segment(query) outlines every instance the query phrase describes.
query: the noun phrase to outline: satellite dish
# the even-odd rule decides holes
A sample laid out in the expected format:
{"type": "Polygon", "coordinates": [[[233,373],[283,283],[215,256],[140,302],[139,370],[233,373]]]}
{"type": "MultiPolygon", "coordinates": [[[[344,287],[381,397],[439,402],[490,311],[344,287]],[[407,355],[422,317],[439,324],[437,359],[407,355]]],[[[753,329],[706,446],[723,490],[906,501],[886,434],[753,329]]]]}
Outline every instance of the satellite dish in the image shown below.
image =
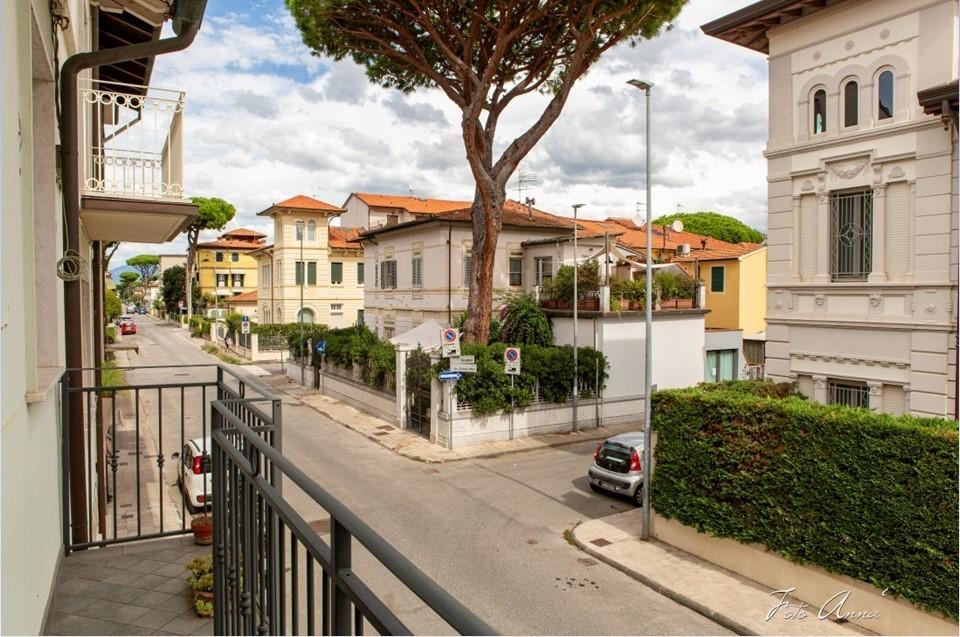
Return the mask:
{"type": "Polygon", "coordinates": [[[683,232],[684,227],[682,222],[678,219],[673,221],[671,225],[671,229],[675,232],[683,232]]]}

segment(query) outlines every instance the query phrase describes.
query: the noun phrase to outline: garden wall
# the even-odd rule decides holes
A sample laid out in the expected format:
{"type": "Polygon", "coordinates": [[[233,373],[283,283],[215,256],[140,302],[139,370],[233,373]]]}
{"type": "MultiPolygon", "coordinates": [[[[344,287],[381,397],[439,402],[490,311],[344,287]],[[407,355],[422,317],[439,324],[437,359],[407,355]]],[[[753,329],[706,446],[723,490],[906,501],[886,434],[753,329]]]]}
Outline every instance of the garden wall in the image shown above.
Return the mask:
{"type": "MultiPolygon", "coordinates": [[[[399,426],[397,395],[378,390],[338,373],[325,373],[321,371],[319,390],[322,395],[328,396],[387,422],[395,426],[399,426]]],[[[296,360],[288,360],[286,371],[288,377],[299,383],[301,378],[301,368],[296,360]]],[[[308,365],[304,371],[305,387],[316,387],[314,376],[315,368],[308,365]]]]}

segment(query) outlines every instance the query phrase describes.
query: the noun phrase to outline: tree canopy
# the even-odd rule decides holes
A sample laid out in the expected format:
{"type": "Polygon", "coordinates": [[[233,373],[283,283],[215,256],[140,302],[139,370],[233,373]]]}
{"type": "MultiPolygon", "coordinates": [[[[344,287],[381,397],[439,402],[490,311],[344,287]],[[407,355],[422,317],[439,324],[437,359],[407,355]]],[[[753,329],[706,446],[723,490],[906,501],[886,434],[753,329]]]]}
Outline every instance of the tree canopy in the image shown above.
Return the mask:
{"type": "Polygon", "coordinates": [[[162,282],[161,295],[165,309],[168,314],[178,314],[179,304],[185,300],[185,271],[184,267],[178,265],[167,268],[162,275],[162,282]]]}
{"type": "Polygon", "coordinates": [[[473,232],[473,268],[464,336],[468,341],[486,342],[492,309],[494,261],[508,179],[559,116],[576,81],[608,50],[620,43],[655,37],[677,14],[687,0],[582,0],[466,0],[458,3],[445,0],[286,0],[305,42],[315,54],[339,59],[350,58],[364,66],[371,82],[406,92],[421,88],[438,88],[461,112],[460,127],[466,158],[476,185],[471,213],[473,232]],[[549,96],[540,114],[511,141],[495,139],[502,114],[515,99],[535,92],[549,96]]]}
{"type": "Polygon", "coordinates": [[[685,231],[711,237],[731,243],[761,243],[766,238],[763,234],[733,217],[710,211],[689,213],[678,213],[662,216],[654,220],[654,224],[667,225],[678,219],[683,223],[685,231]]]}
{"type": "Polygon", "coordinates": [[[185,231],[187,236],[188,250],[185,273],[185,279],[188,317],[192,316],[194,300],[192,275],[196,257],[196,247],[199,240],[199,235],[202,230],[220,230],[237,214],[235,206],[221,198],[215,197],[192,197],[191,201],[198,206],[198,214],[185,231]]]}
{"type": "Polygon", "coordinates": [[[135,284],[141,278],[138,273],[130,271],[125,271],[120,273],[119,277],[119,281],[116,282],[117,292],[121,300],[128,303],[132,301],[135,284]]]}
{"type": "Polygon", "coordinates": [[[159,256],[150,254],[142,254],[127,259],[126,264],[139,272],[141,286],[146,286],[155,276],[159,268],[159,256]]]}

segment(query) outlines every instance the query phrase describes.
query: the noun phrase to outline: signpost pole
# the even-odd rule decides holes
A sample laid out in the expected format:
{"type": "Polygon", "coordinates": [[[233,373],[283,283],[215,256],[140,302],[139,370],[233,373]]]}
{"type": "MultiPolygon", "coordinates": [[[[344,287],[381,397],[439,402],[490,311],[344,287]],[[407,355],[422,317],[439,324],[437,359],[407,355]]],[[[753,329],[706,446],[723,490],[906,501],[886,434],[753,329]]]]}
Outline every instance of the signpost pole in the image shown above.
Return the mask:
{"type": "Polygon", "coordinates": [[[513,392],[514,388],[514,375],[510,375],[511,383],[511,409],[509,423],[509,439],[512,440],[514,439],[514,396],[513,392]]]}

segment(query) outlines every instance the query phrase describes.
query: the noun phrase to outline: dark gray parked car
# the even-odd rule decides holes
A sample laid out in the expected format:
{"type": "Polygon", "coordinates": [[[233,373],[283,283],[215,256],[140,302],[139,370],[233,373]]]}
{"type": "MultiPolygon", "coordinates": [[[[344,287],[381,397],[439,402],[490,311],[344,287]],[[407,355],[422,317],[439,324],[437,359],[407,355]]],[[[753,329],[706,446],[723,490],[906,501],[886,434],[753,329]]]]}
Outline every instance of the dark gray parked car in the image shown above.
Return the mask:
{"type": "Polygon", "coordinates": [[[603,490],[631,497],[638,506],[642,503],[642,485],[643,481],[642,462],[644,445],[643,432],[627,432],[609,438],[600,444],[595,451],[594,460],[588,471],[589,485],[595,491],[603,490]]]}

